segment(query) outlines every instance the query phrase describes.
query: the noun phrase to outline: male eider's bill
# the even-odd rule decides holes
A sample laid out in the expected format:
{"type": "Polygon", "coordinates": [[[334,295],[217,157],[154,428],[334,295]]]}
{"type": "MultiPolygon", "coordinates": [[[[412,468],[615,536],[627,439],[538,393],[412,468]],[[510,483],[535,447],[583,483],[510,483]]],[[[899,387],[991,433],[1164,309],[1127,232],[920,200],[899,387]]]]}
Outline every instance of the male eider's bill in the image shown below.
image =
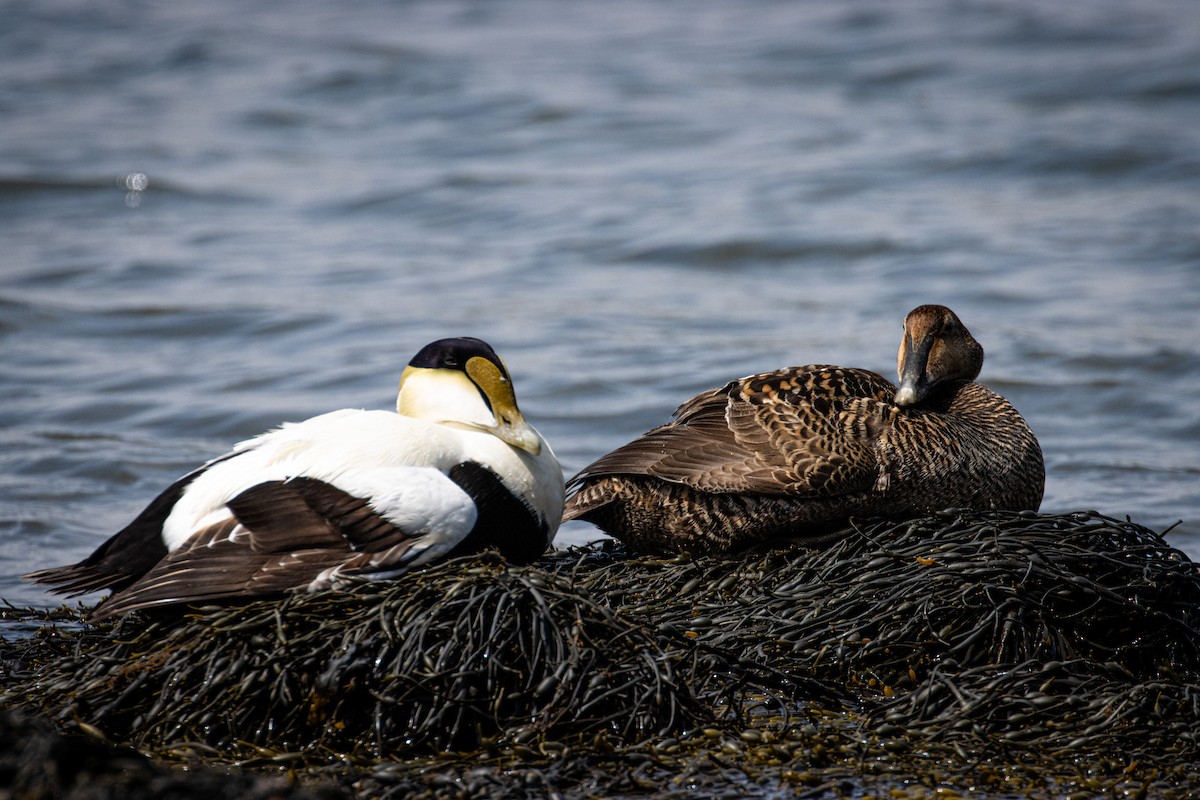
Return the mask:
{"type": "Polygon", "coordinates": [[[983,349],[949,308],[926,304],[908,313],[898,355],[899,389],[874,371],[813,364],[750,376],[695,396],[677,409],[675,419],[601,458],[572,477],[564,520],[585,519],[640,550],[697,553],[723,552],[775,537],[797,537],[818,544],[846,526],[852,517],[905,518],[951,507],[1014,510],[1039,508],[1045,476],[1041,447],[1024,419],[1006,399],[974,381],[983,365],[983,349]]]}
{"type": "Polygon", "coordinates": [[[507,368],[489,345],[475,338],[452,338],[431,342],[414,356],[400,377],[396,411],[344,409],[283,426],[244,442],[173,483],[124,528],[79,564],[33,572],[25,577],[72,595],[111,588],[113,594],[96,610],[95,618],[164,605],[339,587],[358,577],[391,578],[412,567],[447,556],[493,547],[512,562],[532,562],[545,552],[557,529],[564,504],[562,471],[548,444],[521,414],[507,368]]]}

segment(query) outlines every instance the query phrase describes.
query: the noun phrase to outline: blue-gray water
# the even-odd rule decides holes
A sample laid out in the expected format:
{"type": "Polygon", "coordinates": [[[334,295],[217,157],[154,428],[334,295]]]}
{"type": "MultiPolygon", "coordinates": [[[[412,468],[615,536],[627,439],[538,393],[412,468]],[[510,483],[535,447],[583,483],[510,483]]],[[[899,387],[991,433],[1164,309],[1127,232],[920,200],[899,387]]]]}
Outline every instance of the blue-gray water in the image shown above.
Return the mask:
{"type": "MultiPolygon", "coordinates": [[[[1181,518],[1172,541],[1200,555],[1200,12],[1194,0],[950,2],[620,2],[228,2],[2,0],[0,35],[0,597],[25,604],[54,602],[17,575],[84,557],[176,475],[275,423],[345,406],[389,407],[400,370],[419,345],[446,334],[485,337],[509,362],[525,414],[548,436],[569,472],[661,421],[690,394],[744,374],[790,364],[829,361],[892,373],[902,316],[911,306],[936,301],[953,307],[988,349],[982,380],[1010,397],[1039,434],[1049,465],[1045,511],[1094,508],[1162,529],[1181,518]]],[[[560,539],[585,541],[595,529],[576,523],[560,539]]]]}

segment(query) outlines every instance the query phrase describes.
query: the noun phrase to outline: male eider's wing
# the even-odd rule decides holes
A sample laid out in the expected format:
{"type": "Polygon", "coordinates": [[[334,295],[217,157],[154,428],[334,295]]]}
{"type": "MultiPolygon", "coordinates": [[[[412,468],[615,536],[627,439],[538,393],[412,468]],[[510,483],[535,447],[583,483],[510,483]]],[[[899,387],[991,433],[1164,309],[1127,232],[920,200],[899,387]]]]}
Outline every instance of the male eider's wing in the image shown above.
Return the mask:
{"type": "Polygon", "coordinates": [[[308,477],[264,482],[246,489],[227,504],[231,515],[213,521],[164,558],[140,580],[99,607],[97,617],[171,603],[188,603],[325,588],[348,576],[373,574],[385,578],[449,551],[471,532],[478,513],[469,497],[442,474],[429,468],[394,468],[375,470],[372,491],[355,494],[326,481],[308,477]]]}
{"type": "Polygon", "coordinates": [[[876,373],[823,365],[810,365],[751,376],[703,393],[683,404],[675,413],[675,420],[602,457],[571,480],[575,488],[594,478],[610,475],[643,475],[709,492],[730,492],[804,496],[829,496],[870,488],[879,473],[873,443],[887,419],[887,402],[895,387],[876,373]]]}

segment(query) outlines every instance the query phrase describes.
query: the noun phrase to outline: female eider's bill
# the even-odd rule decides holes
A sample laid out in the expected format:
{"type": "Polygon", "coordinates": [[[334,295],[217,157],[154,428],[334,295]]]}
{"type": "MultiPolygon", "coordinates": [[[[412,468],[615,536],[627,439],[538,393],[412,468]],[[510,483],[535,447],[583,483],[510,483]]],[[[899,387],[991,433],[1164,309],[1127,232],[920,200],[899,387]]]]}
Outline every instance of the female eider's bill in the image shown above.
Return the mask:
{"type": "Polygon", "coordinates": [[[491,346],[475,338],[451,338],[430,343],[415,355],[400,377],[396,411],[343,409],[284,426],[242,443],[172,484],[127,526],[81,563],[32,573],[25,577],[71,595],[111,588],[114,593],[95,611],[96,618],[155,606],[340,587],[357,577],[394,578],[408,568],[443,557],[493,547],[512,562],[532,562],[545,552],[557,529],[563,506],[563,475],[550,447],[519,411],[509,373],[491,346]]]}
{"type": "Polygon", "coordinates": [[[974,381],[983,366],[983,350],[951,309],[927,304],[908,313],[898,355],[899,389],[874,372],[826,365],[801,366],[750,376],[698,395],[678,408],[673,420],[594,462],[570,479],[564,520],[585,519],[639,550],[701,554],[733,550],[776,537],[806,538],[815,543],[828,539],[853,518],[905,518],[947,508],[1037,510],[1042,499],[1045,473],[1040,445],[1024,419],[1004,398],[974,381]]]}

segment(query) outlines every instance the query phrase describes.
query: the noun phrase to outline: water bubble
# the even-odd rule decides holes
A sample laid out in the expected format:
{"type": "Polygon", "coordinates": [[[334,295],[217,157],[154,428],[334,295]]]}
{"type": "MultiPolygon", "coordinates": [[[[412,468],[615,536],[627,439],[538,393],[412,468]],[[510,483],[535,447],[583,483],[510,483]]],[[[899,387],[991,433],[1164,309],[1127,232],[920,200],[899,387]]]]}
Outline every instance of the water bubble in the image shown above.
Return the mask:
{"type": "Polygon", "coordinates": [[[149,183],[148,178],[144,173],[137,172],[126,174],[123,178],[121,182],[125,189],[132,192],[140,192],[148,188],[149,183]]]}

